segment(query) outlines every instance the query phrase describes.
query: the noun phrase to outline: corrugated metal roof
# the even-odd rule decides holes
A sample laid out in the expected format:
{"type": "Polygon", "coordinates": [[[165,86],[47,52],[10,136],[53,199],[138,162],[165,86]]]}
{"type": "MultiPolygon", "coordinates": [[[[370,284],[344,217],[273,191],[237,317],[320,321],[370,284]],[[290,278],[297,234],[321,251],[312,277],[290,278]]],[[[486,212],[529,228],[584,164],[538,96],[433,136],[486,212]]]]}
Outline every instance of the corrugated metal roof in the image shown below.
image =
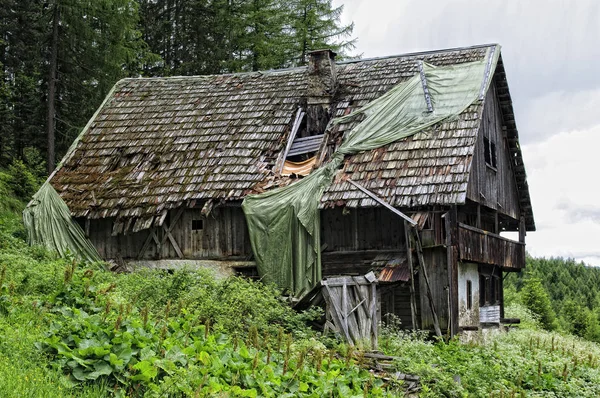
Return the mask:
{"type": "Polygon", "coordinates": [[[396,265],[389,265],[383,268],[380,272],[378,276],[378,281],[391,283],[392,282],[406,282],[410,280],[410,272],[408,264],[404,263],[396,265]]]}

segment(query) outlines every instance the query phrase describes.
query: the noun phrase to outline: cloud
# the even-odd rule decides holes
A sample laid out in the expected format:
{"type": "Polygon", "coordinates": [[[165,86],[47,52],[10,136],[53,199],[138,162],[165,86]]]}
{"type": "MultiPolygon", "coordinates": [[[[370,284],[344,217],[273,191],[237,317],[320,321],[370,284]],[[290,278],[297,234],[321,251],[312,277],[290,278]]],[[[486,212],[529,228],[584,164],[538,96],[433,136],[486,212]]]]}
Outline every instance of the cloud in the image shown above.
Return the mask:
{"type": "MultiPolygon", "coordinates": [[[[594,206],[578,206],[567,200],[561,202],[557,204],[557,209],[564,211],[566,214],[567,221],[571,223],[575,223],[583,221],[591,221],[600,224],[600,207],[594,206]]],[[[598,255],[600,255],[600,251],[598,251],[598,255]]]]}
{"type": "Polygon", "coordinates": [[[600,84],[598,87],[575,92],[561,91],[552,91],[526,102],[520,113],[521,117],[518,122],[522,137],[522,144],[540,140],[562,132],[587,129],[592,127],[599,122],[598,111],[600,107],[600,84]]]}
{"type": "Polygon", "coordinates": [[[597,174],[599,170],[600,124],[589,129],[562,133],[555,135],[544,141],[524,145],[522,149],[529,183],[533,209],[537,226],[537,231],[528,235],[527,239],[528,249],[533,256],[560,256],[584,260],[591,264],[600,266],[600,208],[597,203],[600,196],[600,178],[597,174]]]}

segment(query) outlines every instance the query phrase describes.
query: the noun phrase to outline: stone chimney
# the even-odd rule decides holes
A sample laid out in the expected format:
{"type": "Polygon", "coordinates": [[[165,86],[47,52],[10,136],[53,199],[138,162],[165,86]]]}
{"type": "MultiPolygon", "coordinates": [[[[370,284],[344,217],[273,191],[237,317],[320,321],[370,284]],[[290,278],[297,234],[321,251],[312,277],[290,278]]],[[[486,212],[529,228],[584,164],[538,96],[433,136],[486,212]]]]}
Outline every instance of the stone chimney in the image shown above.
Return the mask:
{"type": "Polygon", "coordinates": [[[308,52],[308,72],[307,111],[307,134],[312,135],[323,134],[330,117],[330,109],[333,97],[337,88],[336,68],[335,59],[336,53],[329,49],[319,50],[308,52]]]}
{"type": "Polygon", "coordinates": [[[312,51],[308,53],[308,105],[318,104],[327,106],[328,107],[335,92],[337,85],[335,59],[336,53],[328,49],[312,51]]]}

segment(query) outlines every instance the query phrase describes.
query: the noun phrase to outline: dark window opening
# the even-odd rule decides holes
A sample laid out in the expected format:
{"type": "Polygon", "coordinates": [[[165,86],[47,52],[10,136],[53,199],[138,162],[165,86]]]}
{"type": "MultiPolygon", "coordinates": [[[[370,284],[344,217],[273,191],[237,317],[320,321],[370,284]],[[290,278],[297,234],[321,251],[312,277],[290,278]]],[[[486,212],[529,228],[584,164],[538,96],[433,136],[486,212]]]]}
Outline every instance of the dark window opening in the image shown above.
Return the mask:
{"type": "Polygon", "coordinates": [[[491,140],[487,137],[484,136],[484,153],[485,163],[489,166],[490,166],[496,169],[497,165],[496,144],[491,140]]]}
{"type": "Polygon", "coordinates": [[[199,231],[203,230],[203,220],[201,219],[193,219],[192,222],[192,231],[199,231]]]}
{"type": "Polygon", "coordinates": [[[470,310],[472,309],[472,282],[469,280],[468,279],[466,289],[467,287],[467,309],[470,310]]]}
{"type": "Polygon", "coordinates": [[[500,279],[496,276],[480,275],[480,306],[499,305],[500,303],[500,279]]]}

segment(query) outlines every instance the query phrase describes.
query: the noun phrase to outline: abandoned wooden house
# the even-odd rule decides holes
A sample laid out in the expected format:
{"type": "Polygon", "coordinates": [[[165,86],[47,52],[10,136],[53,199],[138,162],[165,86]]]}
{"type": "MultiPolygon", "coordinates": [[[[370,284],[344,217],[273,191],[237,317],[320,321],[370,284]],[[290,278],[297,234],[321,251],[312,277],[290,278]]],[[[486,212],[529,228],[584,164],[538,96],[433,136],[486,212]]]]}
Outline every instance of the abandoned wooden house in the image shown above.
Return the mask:
{"type": "MultiPolygon", "coordinates": [[[[346,156],[320,200],[320,230],[321,272],[323,277],[365,275],[374,270],[377,279],[379,317],[394,313],[406,328],[438,329],[452,333],[500,324],[503,318],[503,275],[525,267],[525,234],[535,226],[513,110],[500,50],[496,44],[335,63],[331,50],[311,52],[308,66],[275,71],[190,77],[124,79],[116,84],[50,182],[103,258],[121,263],[137,260],[179,259],[217,262],[237,270],[254,265],[246,218],[240,205],[246,196],[294,183],[327,162],[357,121],[329,124],[333,118],[351,114],[409,79],[421,75],[424,113],[442,105],[425,79],[421,66],[452,67],[475,61],[484,62],[479,98],[454,118],[448,118],[395,142],[346,156]],[[503,231],[518,231],[518,242],[499,235],[503,231]]],[[[359,297],[347,305],[355,309],[359,297]]]]}

